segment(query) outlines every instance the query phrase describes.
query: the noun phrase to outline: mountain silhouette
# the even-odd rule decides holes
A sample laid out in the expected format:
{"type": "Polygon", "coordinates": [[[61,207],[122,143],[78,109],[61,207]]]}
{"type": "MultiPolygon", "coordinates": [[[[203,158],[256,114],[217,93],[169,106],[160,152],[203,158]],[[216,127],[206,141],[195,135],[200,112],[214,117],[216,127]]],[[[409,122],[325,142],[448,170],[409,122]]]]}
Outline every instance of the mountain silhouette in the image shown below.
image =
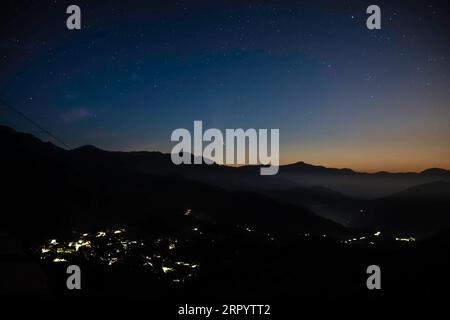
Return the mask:
{"type": "Polygon", "coordinates": [[[351,169],[345,168],[340,169],[334,168],[329,168],[322,166],[308,164],[302,161],[300,161],[293,164],[290,164],[282,166],[283,172],[302,173],[314,173],[337,174],[355,174],[356,172],[351,169]]]}
{"type": "Polygon", "coordinates": [[[204,183],[201,178],[196,181],[187,178],[206,169],[205,177],[215,170],[237,172],[235,168],[212,166],[176,166],[171,163],[169,155],[156,152],[108,152],[91,146],[87,146],[68,151],[41,141],[31,135],[20,133],[5,127],[0,127],[0,140],[2,151],[0,162],[0,169],[3,183],[6,188],[2,211],[9,213],[4,215],[3,221],[11,230],[23,236],[36,237],[63,229],[82,228],[104,225],[126,225],[135,227],[150,226],[154,228],[172,226],[176,225],[187,208],[194,210],[202,220],[221,223],[247,226],[257,230],[285,236],[296,235],[300,232],[326,232],[331,234],[346,232],[344,228],[332,222],[317,216],[304,206],[283,203],[256,192],[226,189],[204,183]],[[187,174],[177,174],[186,169],[187,174]]]}
{"type": "Polygon", "coordinates": [[[433,200],[450,199],[450,182],[444,181],[437,181],[429,183],[423,185],[415,186],[393,195],[388,198],[393,199],[412,199],[410,198],[419,199],[428,199],[433,200]]]}
{"type": "Polygon", "coordinates": [[[390,196],[366,202],[365,204],[367,211],[364,215],[360,215],[356,224],[361,227],[368,226],[399,235],[413,234],[414,235],[425,236],[444,231],[450,228],[450,183],[445,181],[439,181],[413,187],[390,196]]]}
{"type": "Polygon", "coordinates": [[[449,170],[434,168],[417,173],[362,173],[347,169],[328,168],[300,162],[280,167],[279,174],[274,176],[259,176],[259,166],[230,167],[218,165],[173,165],[169,155],[158,152],[111,152],[89,145],[67,151],[52,144],[43,142],[32,135],[17,132],[10,128],[0,126],[0,139],[3,156],[1,160],[4,180],[11,187],[9,194],[19,205],[31,210],[29,202],[23,204],[17,193],[35,200],[36,207],[48,208],[44,216],[32,216],[38,222],[44,222],[42,228],[53,227],[67,221],[81,223],[85,220],[99,222],[106,217],[111,221],[121,221],[122,211],[134,211],[127,218],[137,221],[148,216],[166,219],[190,206],[196,206],[209,219],[227,222],[259,224],[264,229],[271,227],[279,230],[296,229],[296,224],[287,225],[286,221],[295,221],[307,229],[323,224],[325,229],[337,231],[339,227],[327,220],[332,220],[351,227],[389,229],[395,232],[427,233],[440,228],[436,211],[447,209],[448,189],[449,170]],[[361,190],[372,193],[372,199],[361,196],[361,190]],[[163,218],[153,212],[169,212],[163,218]],[[342,192],[354,188],[360,192],[342,192]],[[420,223],[421,219],[431,223],[420,223]],[[218,209],[211,210],[215,205],[218,209]]]}
{"type": "Polygon", "coordinates": [[[328,168],[320,166],[314,166],[301,162],[281,167],[279,171],[279,177],[302,186],[320,186],[337,191],[341,193],[354,198],[371,199],[388,196],[414,186],[437,181],[437,180],[450,181],[450,171],[436,168],[425,170],[419,173],[409,172],[401,173],[379,172],[375,173],[357,172],[350,169],[344,169],[328,168]]]}
{"type": "MultiPolygon", "coordinates": [[[[258,191],[265,190],[290,190],[303,187],[322,187],[326,194],[331,190],[351,197],[370,198],[377,198],[387,196],[401,191],[411,187],[441,180],[450,182],[450,171],[438,168],[431,168],[418,173],[409,172],[401,173],[378,172],[374,173],[357,172],[347,168],[339,169],[313,165],[302,162],[280,166],[279,173],[274,176],[259,176],[259,166],[229,167],[215,164],[211,165],[175,165],[171,162],[170,155],[159,152],[115,152],[105,151],[93,146],[88,145],[71,150],[69,154],[74,154],[73,158],[81,160],[88,158],[100,164],[118,167],[132,172],[157,175],[174,174],[183,176],[190,179],[218,186],[232,190],[258,191]]],[[[45,148],[54,152],[59,152],[63,150],[49,143],[43,143],[38,139],[31,135],[16,132],[12,129],[2,126],[0,131],[3,136],[9,136],[10,141],[17,141],[30,148],[45,148]]]]}
{"type": "MultiPolygon", "coordinates": [[[[26,134],[0,126],[0,172],[3,184],[0,236],[6,234],[23,248],[36,248],[36,244],[49,243],[49,239],[63,239],[77,230],[90,231],[125,227],[130,234],[160,239],[184,236],[183,245],[178,246],[176,255],[168,249],[177,261],[192,256],[199,260],[198,277],[185,284],[167,283],[145,267],[125,263],[115,266],[106,266],[89,261],[72,260],[83,269],[83,297],[107,300],[131,294],[142,301],[146,299],[165,301],[188,295],[203,301],[212,296],[220,300],[260,297],[265,301],[282,297],[298,297],[307,302],[339,301],[340,305],[349,301],[374,301],[379,304],[383,299],[408,301],[424,291],[435,292],[433,297],[441,297],[442,277],[436,270],[446,271],[450,263],[447,254],[449,245],[448,200],[449,183],[443,180],[412,187],[391,195],[374,199],[353,198],[317,184],[306,186],[282,177],[260,177],[257,167],[232,168],[216,165],[174,166],[168,154],[156,152],[110,152],[91,146],[65,150],[26,134]],[[369,297],[365,284],[367,266],[375,261],[389,270],[384,279],[391,286],[385,286],[382,297],[369,297]],[[333,212],[334,217],[355,213],[354,224],[364,229],[351,230],[315,214],[315,209],[333,212]],[[372,242],[374,230],[382,230],[380,243],[354,246],[340,241],[363,234],[372,242]],[[384,234],[396,236],[430,235],[428,239],[405,244],[394,240],[383,242],[384,234]],[[207,236],[192,233],[201,229],[207,236]],[[389,281],[390,276],[401,281],[389,281]]],[[[27,250],[21,257],[2,256],[1,270],[9,273],[10,287],[22,286],[23,292],[30,292],[29,276],[21,278],[22,272],[42,280],[36,284],[40,297],[47,298],[47,288],[51,297],[67,297],[65,265],[33,257],[27,250]]],[[[294,169],[335,176],[362,174],[351,171],[300,164],[294,169]]],[[[430,172],[406,175],[433,175],[433,179],[446,173],[434,170],[430,172]]],[[[384,174],[393,177],[402,178],[402,174],[384,174]]]]}

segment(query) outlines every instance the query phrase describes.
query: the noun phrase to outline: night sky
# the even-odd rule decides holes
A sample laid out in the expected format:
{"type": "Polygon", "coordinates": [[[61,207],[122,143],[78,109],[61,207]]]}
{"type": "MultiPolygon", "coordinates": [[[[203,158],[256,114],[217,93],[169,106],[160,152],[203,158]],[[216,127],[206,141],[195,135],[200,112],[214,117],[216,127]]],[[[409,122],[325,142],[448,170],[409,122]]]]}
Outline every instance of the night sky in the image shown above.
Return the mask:
{"type": "MultiPolygon", "coordinates": [[[[359,170],[417,171],[430,167],[450,168],[450,48],[449,41],[450,11],[445,1],[203,1],[70,1],[2,1],[0,17],[0,98],[15,107],[73,147],[90,144],[110,150],[154,150],[166,152],[171,151],[170,133],[177,128],[192,128],[194,120],[203,120],[204,128],[280,128],[281,163],[300,161],[336,167],[348,167],[359,170]],[[71,4],[80,5],[82,12],[82,31],[69,31],[66,27],[66,7],[71,4]],[[369,4],[378,4],[382,11],[382,30],[368,30],[366,9],[369,4]]],[[[49,139],[24,120],[5,108],[0,107],[0,123],[49,139]]]]}

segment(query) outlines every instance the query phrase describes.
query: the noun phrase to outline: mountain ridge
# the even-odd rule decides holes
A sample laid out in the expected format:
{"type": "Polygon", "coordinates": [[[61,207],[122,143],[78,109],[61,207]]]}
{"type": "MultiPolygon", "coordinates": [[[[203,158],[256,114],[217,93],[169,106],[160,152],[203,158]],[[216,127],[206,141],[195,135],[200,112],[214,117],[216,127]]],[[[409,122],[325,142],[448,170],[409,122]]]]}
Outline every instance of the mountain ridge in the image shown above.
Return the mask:
{"type": "MultiPolygon", "coordinates": [[[[386,225],[377,218],[383,216],[384,221],[395,219],[396,228],[405,228],[396,212],[414,212],[415,224],[410,227],[412,231],[420,230],[422,212],[433,212],[433,216],[441,217],[437,214],[448,206],[445,202],[441,202],[442,194],[446,195],[450,181],[442,178],[447,176],[447,170],[434,168],[419,173],[383,174],[373,174],[357,173],[350,169],[327,168],[299,162],[290,166],[295,171],[281,170],[276,176],[259,176],[258,166],[249,166],[240,168],[216,165],[175,165],[171,162],[170,155],[161,152],[107,151],[89,145],[70,150],[65,150],[50,143],[43,142],[32,135],[19,133],[10,128],[0,127],[0,140],[4,153],[1,159],[4,174],[20,193],[23,189],[22,181],[28,181],[29,194],[33,188],[40,188],[41,182],[54,181],[48,188],[51,194],[59,195],[62,191],[62,197],[72,199],[75,194],[92,200],[105,206],[123,193],[138,203],[142,202],[140,186],[134,184],[137,182],[153,193],[159,194],[172,205],[166,194],[185,185],[191,194],[195,190],[207,190],[205,196],[195,194],[199,205],[206,200],[211,206],[214,201],[208,198],[217,199],[225,209],[225,193],[246,204],[246,216],[255,210],[250,203],[256,203],[258,210],[265,213],[266,218],[271,216],[269,212],[278,210],[275,204],[289,211],[299,210],[305,214],[312,214],[350,227],[365,228],[369,226],[363,221],[348,223],[355,217],[361,217],[361,212],[367,212],[373,224],[387,229],[386,225]],[[351,196],[345,192],[348,185],[360,191],[368,187],[364,184],[370,184],[369,188],[382,190],[382,195],[368,199],[351,196]],[[131,195],[129,190],[136,190],[138,195],[131,195]],[[306,168],[306,172],[297,172],[298,168],[306,168]],[[107,194],[110,200],[104,199],[103,193],[107,194]],[[117,185],[119,180],[125,186],[117,185]],[[262,199],[263,207],[258,199],[262,199]],[[18,178],[13,177],[14,171],[18,178]]],[[[40,204],[47,195],[39,193],[39,197],[34,196],[36,202],[40,204]]],[[[438,219],[434,219],[429,225],[429,231],[436,227],[438,219]]],[[[156,208],[166,208],[158,198],[156,208]]],[[[58,206],[75,209],[63,201],[58,206]]],[[[241,208],[230,207],[229,212],[240,212],[241,208]]],[[[190,203],[190,199],[183,196],[183,202],[190,203]]],[[[126,208],[124,203],[117,208],[126,208]]],[[[223,218],[228,215],[222,212],[223,218]]]]}
{"type": "MultiPolygon", "coordinates": [[[[445,174],[450,175],[450,169],[434,167],[415,172],[407,171],[403,172],[381,171],[374,172],[356,171],[350,168],[341,168],[329,167],[321,165],[311,164],[300,160],[289,164],[280,165],[280,170],[287,171],[299,171],[311,173],[332,173],[355,174],[373,175],[398,174],[406,175],[411,174],[417,174],[432,175],[445,174]]],[[[170,157],[170,153],[165,153],[158,151],[114,151],[106,150],[90,144],[84,145],[68,150],[62,148],[49,141],[44,141],[29,133],[18,131],[10,127],[6,126],[0,124],[0,134],[8,133],[9,134],[15,134],[24,138],[28,138],[36,142],[40,142],[46,145],[52,145],[53,147],[72,152],[98,152],[117,153],[139,155],[148,155],[170,157]]],[[[228,168],[239,169],[259,169],[262,165],[247,165],[236,167],[219,164],[215,163],[215,165],[228,168]]]]}

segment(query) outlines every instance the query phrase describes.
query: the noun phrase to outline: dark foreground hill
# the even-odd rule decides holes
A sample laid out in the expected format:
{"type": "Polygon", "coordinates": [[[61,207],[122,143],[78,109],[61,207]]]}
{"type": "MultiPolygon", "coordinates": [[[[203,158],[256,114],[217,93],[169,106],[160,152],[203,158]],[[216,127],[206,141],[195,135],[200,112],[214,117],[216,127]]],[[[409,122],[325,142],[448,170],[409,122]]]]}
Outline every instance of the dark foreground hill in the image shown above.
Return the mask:
{"type": "Polygon", "coordinates": [[[390,196],[371,201],[365,203],[367,210],[356,219],[355,224],[361,226],[368,226],[401,235],[410,234],[423,236],[438,233],[449,228],[450,224],[450,182],[442,181],[438,181],[410,188],[390,196]]]}
{"type": "MultiPolygon", "coordinates": [[[[0,173],[2,178],[0,272],[5,278],[0,283],[0,295],[13,293],[22,306],[29,300],[39,301],[39,311],[48,303],[50,311],[56,306],[81,305],[91,304],[95,308],[102,307],[102,314],[119,309],[143,307],[153,315],[160,311],[164,319],[176,316],[177,307],[191,302],[198,305],[232,303],[271,304],[275,320],[283,312],[295,314],[307,306],[313,306],[315,312],[325,306],[361,305],[380,308],[401,302],[440,305],[447,303],[445,291],[450,281],[446,274],[449,264],[448,230],[425,241],[399,241],[382,232],[367,231],[360,235],[315,215],[301,203],[304,198],[314,205],[330,201],[343,206],[352,199],[323,188],[292,188],[285,195],[282,189],[255,192],[248,185],[242,189],[230,186],[242,183],[254,168],[192,167],[173,167],[168,156],[157,153],[112,153],[89,147],[68,151],[5,127],[0,127],[0,173]],[[373,264],[380,265],[382,272],[382,291],[373,291],[366,288],[367,267],[373,264]],[[73,264],[80,266],[82,273],[82,291],[67,291],[67,266],[73,264]],[[225,171],[232,173],[228,187],[208,184],[201,180],[212,176],[224,183],[225,171]],[[184,169],[190,176],[178,173],[184,169]]],[[[419,193],[425,194],[428,202],[446,184],[420,188],[419,193]]],[[[393,196],[391,201],[405,201],[410,193],[417,200],[416,190],[393,196]]],[[[256,177],[252,184],[263,178],[256,177]]]]}

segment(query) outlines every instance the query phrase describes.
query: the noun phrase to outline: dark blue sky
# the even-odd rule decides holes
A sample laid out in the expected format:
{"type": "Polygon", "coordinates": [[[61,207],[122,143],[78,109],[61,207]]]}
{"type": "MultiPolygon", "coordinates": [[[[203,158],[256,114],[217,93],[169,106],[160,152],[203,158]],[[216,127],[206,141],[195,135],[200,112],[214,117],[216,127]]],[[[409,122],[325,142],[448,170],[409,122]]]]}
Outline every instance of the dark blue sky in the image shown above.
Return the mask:
{"type": "MultiPolygon", "coordinates": [[[[171,148],[170,133],[180,127],[192,128],[193,120],[203,120],[205,127],[230,128],[280,128],[281,159],[283,163],[301,160],[318,164],[367,170],[420,170],[431,166],[450,167],[449,45],[448,40],[450,17],[446,1],[346,1],[76,1],[25,1],[3,2],[0,26],[0,97],[75,147],[88,143],[112,150],[157,150],[169,152],[171,148]],[[66,30],[66,6],[76,4],[82,8],[82,31],[66,30]],[[382,8],[382,30],[371,31],[366,28],[366,7],[376,3],[382,8]]],[[[0,108],[0,122],[48,139],[27,123],[4,108],[0,108]]]]}

